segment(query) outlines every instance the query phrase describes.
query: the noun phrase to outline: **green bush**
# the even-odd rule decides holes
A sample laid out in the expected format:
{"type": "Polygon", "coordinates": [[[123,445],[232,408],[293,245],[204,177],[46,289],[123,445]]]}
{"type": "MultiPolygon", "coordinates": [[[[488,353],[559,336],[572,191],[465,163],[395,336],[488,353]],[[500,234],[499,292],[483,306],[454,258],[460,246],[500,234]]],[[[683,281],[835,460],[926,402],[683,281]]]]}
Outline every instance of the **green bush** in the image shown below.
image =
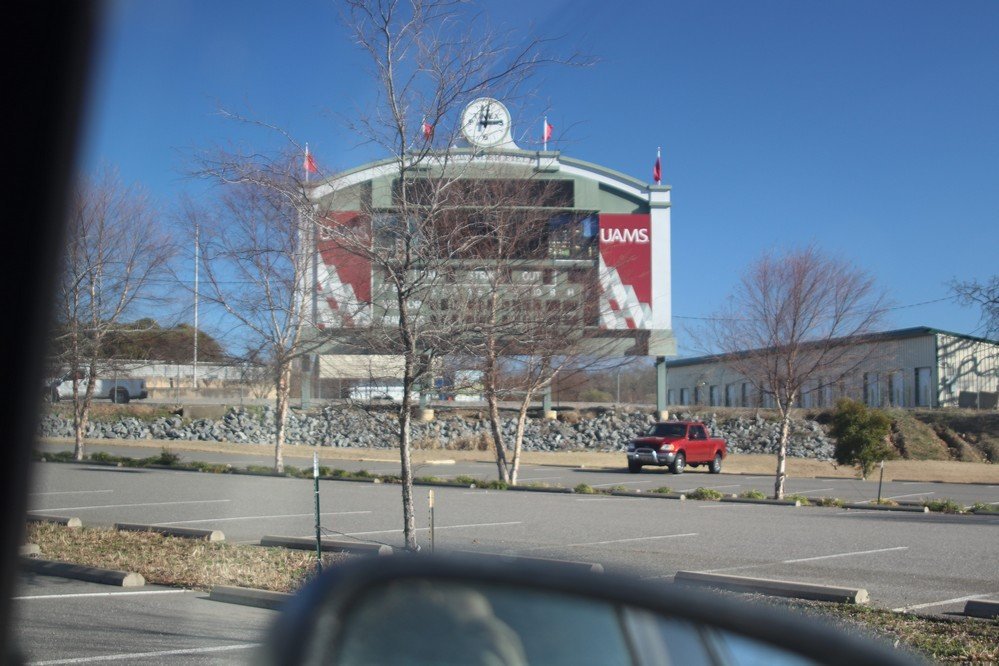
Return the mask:
{"type": "Polygon", "coordinates": [[[581,483],[574,487],[574,492],[581,494],[593,494],[597,491],[586,483],[581,483]]]}
{"type": "Polygon", "coordinates": [[[833,416],[830,433],[836,440],[834,455],[838,463],[859,466],[864,477],[868,476],[876,463],[895,457],[895,451],[888,441],[892,421],[883,410],[870,409],[861,403],[844,397],[837,402],[836,410],[833,416]]]}
{"type": "Polygon", "coordinates": [[[985,503],[983,502],[975,502],[971,510],[975,513],[999,513],[999,505],[985,503]]]}
{"type": "Polygon", "coordinates": [[[614,401],[614,397],[608,392],[593,388],[588,388],[580,392],[579,396],[579,400],[585,402],[596,402],[605,403],[614,401]]]}
{"type": "Polygon", "coordinates": [[[700,487],[686,494],[689,499],[715,501],[720,500],[723,496],[723,494],[717,490],[701,487],[700,487]]]}
{"type": "Polygon", "coordinates": [[[963,513],[964,510],[962,505],[949,498],[945,498],[937,500],[925,500],[922,505],[926,507],[932,512],[939,512],[953,514],[963,513]]]}
{"type": "Polygon", "coordinates": [[[509,484],[505,482],[498,480],[492,480],[488,481],[476,482],[476,487],[486,489],[502,490],[506,490],[509,488],[509,484]]]}
{"type": "Polygon", "coordinates": [[[812,504],[811,500],[807,497],[803,495],[797,494],[793,494],[789,495],[785,495],[784,500],[789,501],[796,501],[802,506],[808,506],[812,504]]]}
{"type": "Polygon", "coordinates": [[[181,456],[168,450],[168,449],[164,447],[158,456],[151,458],[154,462],[152,464],[168,466],[173,466],[180,462],[181,456]]]}
{"type": "Polygon", "coordinates": [[[474,485],[480,486],[480,481],[476,478],[471,476],[465,475],[460,475],[454,478],[454,482],[463,485],[474,485]]]}
{"type": "Polygon", "coordinates": [[[841,507],[845,505],[844,499],[828,497],[825,497],[814,500],[814,503],[819,506],[828,507],[841,507]]]}
{"type": "Polygon", "coordinates": [[[670,494],[673,492],[671,488],[666,486],[662,486],[664,487],[659,487],[648,491],[652,493],[663,494],[670,494]]]}
{"type": "Polygon", "coordinates": [[[747,499],[766,499],[766,495],[762,492],[753,488],[752,490],[746,491],[740,494],[739,497],[747,499]]]}

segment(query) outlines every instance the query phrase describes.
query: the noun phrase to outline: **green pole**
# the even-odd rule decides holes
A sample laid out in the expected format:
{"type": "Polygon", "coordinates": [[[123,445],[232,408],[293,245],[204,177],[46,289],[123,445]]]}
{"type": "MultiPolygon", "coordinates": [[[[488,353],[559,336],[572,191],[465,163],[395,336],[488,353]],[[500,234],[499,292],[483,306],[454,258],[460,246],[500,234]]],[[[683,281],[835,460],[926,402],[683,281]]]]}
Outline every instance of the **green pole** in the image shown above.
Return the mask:
{"type": "Polygon", "coordinates": [[[322,574],[322,551],[321,536],[320,513],[319,476],[318,451],[314,451],[313,469],[314,485],[315,521],[316,547],[317,560],[316,565],[317,575],[322,574]]]}

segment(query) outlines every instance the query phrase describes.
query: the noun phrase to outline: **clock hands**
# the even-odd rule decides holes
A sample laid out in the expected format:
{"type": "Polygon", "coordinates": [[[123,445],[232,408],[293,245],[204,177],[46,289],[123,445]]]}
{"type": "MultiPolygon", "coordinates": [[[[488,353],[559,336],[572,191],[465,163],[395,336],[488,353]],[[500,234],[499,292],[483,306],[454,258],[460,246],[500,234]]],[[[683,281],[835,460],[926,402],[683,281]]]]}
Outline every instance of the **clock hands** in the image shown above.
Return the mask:
{"type": "Polygon", "coordinates": [[[480,115],[479,125],[484,129],[491,125],[497,125],[501,126],[505,123],[502,118],[491,119],[490,114],[490,107],[486,106],[480,115]]]}

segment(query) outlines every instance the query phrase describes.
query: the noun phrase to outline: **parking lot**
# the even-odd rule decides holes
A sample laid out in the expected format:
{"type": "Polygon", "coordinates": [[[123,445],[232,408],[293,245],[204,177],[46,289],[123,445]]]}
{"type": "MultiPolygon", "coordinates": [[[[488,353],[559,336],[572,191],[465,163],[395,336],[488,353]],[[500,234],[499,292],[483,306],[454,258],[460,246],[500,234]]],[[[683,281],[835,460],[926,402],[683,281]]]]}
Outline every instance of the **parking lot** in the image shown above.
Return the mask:
{"type": "MultiPolygon", "coordinates": [[[[935,613],[958,609],[967,597],[999,595],[999,563],[994,556],[999,517],[874,512],[832,508],[772,506],[570,494],[531,493],[461,488],[436,488],[435,542],[438,548],[551,557],[601,563],[606,569],[644,578],[669,579],[678,570],[721,572],[869,589],[873,604],[887,608],[926,608],[935,613]]],[[[39,463],[30,508],[34,512],[79,516],[85,524],[100,525],[127,522],[223,530],[230,542],[255,543],[264,535],[308,536],[314,534],[312,480],[39,463]]],[[[339,481],[321,482],[322,524],[327,534],[398,546],[402,544],[399,486],[339,481]]],[[[429,545],[428,488],[416,488],[419,542],[429,545]]],[[[752,483],[739,477],[687,474],[679,476],[693,487],[709,479],[717,486],[752,483]]],[[[569,474],[572,470],[534,467],[525,470],[525,478],[569,474]]],[[[796,480],[801,490],[822,488],[822,479],[796,480]]],[[[648,473],[648,483],[660,483],[657,474],[648,473]]],[[[604,471],[590,480],[614,476],[604,471]]],[[[617,474],[618,480],[634,479],[628,474],[617,474]]]]}

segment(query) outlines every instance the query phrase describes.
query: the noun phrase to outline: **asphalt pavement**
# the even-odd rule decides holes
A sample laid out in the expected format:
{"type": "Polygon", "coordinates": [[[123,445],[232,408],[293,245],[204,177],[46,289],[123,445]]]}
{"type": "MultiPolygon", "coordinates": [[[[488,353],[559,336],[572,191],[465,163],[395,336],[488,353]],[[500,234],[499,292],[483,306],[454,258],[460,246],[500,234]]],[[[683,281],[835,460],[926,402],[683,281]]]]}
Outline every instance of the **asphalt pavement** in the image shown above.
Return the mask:
{"type": "MultiPolygon", "coordinates": [[[[945,612],[959,609],[968,597],[999,598],[999,562],[994,555],[999,538],[999,516],[895,513],[829,508],[734,504],[663,499],[519,492],[437,487],[435,491],[435,541],[437,548],[530,555],[601,563],[606,569],[640,577],[669,579],[679,570],[717,572],[868,589],[874,606],[945,612]]],[[[229,541],[256,543],[264,535],[309,536],[314,534],[312,480],[45,463],[35,465],[35,490],[29,499],[31,511],[80,517],[86,526],[126,522],[223,530],[229,541]]],[[[322,525],[327,535],[402,546],[399,485],[324,480],[320,485],[322,525]]],[[[429,546],[429,488],[416,488],[418,539],[429,546]]],[[[682,477],[737,482],[737,477],[686,474],[682,477]]],[[[550,468],[529,468],[524,474],[546,474],[550,468]]]]}
{"type": "Polygon", "coordinates": [[[28,664],[43,665],[118,662],[133,664],[246,664],[275,616],[274,611],[210,602],[204,592],[154,586],[128,590],[60,578],[26,575],[21,576],[14,601],[13,631],[18,649],[28,664]]]}
{"type": "MultiPolygon", "coordinates": [[[[703,468],[688,468],[683,475],[672,475],[666,468],[646,467],[638,474],[628,474],[622,452],[620,469],[612,470],[558,466],[522,465],[520,483],[556,485],[573,488],[582,483],[597,489],[617,487],[646,491],[666,486],[677,492],[688,492],[699,487],[710,488],[729,495],[757,490],[769,497],[773,492],[774,476],[729,474],[711,475],[703,468]]],[[[963,506],[970,506],[976,503],[999,504],[999,484],[972,484],[894,481],[881,484],[881,499],[912,501],[952,499],[963,506]]],[[[869,502],[878,498],[879,486],[877,475],[867,480],[844,478],[788,478],[785,492],[811,498],[836,497],[848,502],[869,502]]],[[[494,463],[452,461],[443,450],[436,463],[414,464],[414,475],[451,479],[464,475],[485,480],[498,478],[494,463]]],[[[270,447],[262,446],[259,454],[180,451],[182,461],[201,461],[211,463],[228,463],[240,468],[250,465],[273,466],[273,453],[270,447]]],[[[380,474],[399,474],[399,462],[364,459],[365,451],[357,451],[359,460],[323,461],[323,465],[350,471],[364,470],[380,474]]],[[[102,451],[115,455],[142,458],[157,454],[148,447],[130,447],[116,442],[105,445],[93,444],[87,448],[90,453],[102,451]]],[[[311,460],[288,455],[285,463],[302,467],[311,466],[311,460]]],[[[46,443],[41,446],[46,451],[71,450],[71,444],[46,443]]]]}

